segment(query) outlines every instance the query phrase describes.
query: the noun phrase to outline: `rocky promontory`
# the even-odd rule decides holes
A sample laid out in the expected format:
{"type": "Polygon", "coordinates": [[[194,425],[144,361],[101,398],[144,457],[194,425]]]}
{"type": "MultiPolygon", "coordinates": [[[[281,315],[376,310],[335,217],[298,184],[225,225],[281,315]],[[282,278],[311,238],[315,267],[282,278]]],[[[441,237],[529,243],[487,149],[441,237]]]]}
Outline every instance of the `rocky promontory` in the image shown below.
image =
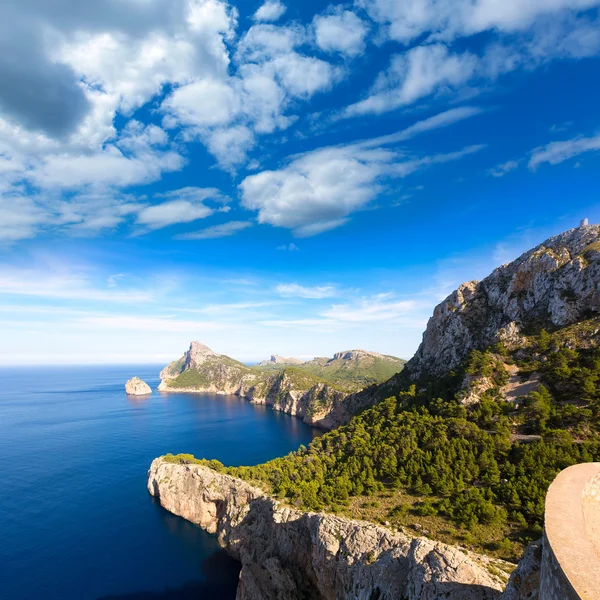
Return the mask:
{"type": "Polygon", "coordinates": [[[325,429],[330,429],[347,422],[351,416],[345,406],[345,400],[352,391],[363,388],[375,381],[383,381],[402,369],[405,361],[397,358],[364,351],[349,351],[338,353],[333,359],[323,358],[300,364],[291,364],[282,361],[292,360],[274,355],[268,365],[250,367],[226,355],[218,354],[202,343],[193,341],[183,356],[163,369],[160,374],[161,382],[158,388],[159,392],[209,393],[240,396],[256,404],[264,404],[274,409],[303,419],[306,423],[325,429]]]}
{"type": "Polygon", "coordinates": [[[422,537],[414,537],[369,523],[347,519],[324,513],[304,512],[284,506],[257,488],[239,479],[220,473],[200,464],[180,464],[165,457],[154,460],[149,471],[148,490],[169,511],[197,524],[210,533],[216,534],[219,544],[242,565],[236,600],[296,600],[301,597],[316,600],[398,600],[430,600],[451,597],[455,600],[492,600],[498,598],[507,581],[511,565],[422,537]]]}
{"type": "Polygon", "coordinates": [[[127,395],[138,396],[150,395],[153,392],[147,383],[137,377],[134,377],[125,383],[125,390],[127,395]]]}

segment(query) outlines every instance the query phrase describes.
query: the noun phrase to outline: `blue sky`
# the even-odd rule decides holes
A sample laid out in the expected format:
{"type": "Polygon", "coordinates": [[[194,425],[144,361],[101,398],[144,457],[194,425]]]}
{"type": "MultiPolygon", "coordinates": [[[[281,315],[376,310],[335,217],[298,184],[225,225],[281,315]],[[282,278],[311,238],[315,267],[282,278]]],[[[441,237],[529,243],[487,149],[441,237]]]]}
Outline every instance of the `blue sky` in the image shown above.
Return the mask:
{"type": "Polygon", "coordinates": [[[599,0],[360,0],[343,4],[320,2],[227,2],[219,0],[108,0],[104,2],[9,0],[0,7],[0,353],[0,363],[164,362],[181,354],[192,338],[245,361],[261,360],[272,353],[310,357],[360,347],[410,358],[434,306],[463,281],[479,278],[549,236],[577,225],[583,216],[600,222],[600,35],[599,0]]]}

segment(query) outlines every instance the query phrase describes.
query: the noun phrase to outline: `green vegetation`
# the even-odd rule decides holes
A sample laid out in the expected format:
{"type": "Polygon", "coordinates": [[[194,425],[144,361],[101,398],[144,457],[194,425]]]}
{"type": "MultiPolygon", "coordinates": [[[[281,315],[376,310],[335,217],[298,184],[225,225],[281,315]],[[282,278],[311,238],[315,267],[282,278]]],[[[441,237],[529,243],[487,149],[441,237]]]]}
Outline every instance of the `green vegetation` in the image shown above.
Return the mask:
{"type": "Polygon", "coordinates": [[[340,390],[350,392],[357,391],[374,384],[382,383],[401,371],[407,361],[390,356],[379,357],[375,355],[364,353],[357,358],[349,359],[339,359],[317,358],[309,362],[291,367],[284,364],[279,364],[256,366],[252,369],[270,374],[274,371],[291,370],[302,371],[319,379],[340,390]]]}
{"type": "Polygon", "coordinates": [[[201,368],[183,370],[176,378],[169,380],[168,385],[171,388],[206,388],[212,385],[221,386],[228,384],[234,384],[239,381],[245,375],[254,373],[249,367],[227,356],[220,356],[217,358],[210,358],[203,363],[201,368]]]}
{"type": "Polygon", "coordinates": [[[572,348],[573,331],[541,332],[527,340],[526,346],[510,354],[501,346],[472,354],[462,367],[443,378],[417,384],[399,381],[396,395],[357,415],[349,424],[315,439],[308,448],[254,467],[225,467],[215,461],[202,461],[205,465],[256,483],[287,503],[310,510],[326,510],[399,526],[410,526],[444,541],[465,544],[505,558],[517,558],[525,543],[540,536],[546,490],[558,472],[570,465],[600,459],[600,350],[581,335],[579,348],[572,348]],[[539,374],[542,385],[517,403],[504,401],[501,391],[508,379],[506,365],[516,363],[522,375],[539,374]],[[488,379],[493,384],[473,406],[460,404],[460,387],[465,376],[488,379]],[[536,434],[534,441],[520,443],[523,434],[536,434]]]}

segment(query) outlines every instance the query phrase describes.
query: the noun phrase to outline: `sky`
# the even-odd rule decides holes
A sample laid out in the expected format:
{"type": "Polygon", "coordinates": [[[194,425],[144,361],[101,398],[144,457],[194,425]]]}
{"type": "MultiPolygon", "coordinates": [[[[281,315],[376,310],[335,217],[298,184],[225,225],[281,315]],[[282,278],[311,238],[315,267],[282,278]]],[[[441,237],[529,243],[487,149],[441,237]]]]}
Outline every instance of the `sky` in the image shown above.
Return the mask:
{"type": "Polygon", "coordinates": [[[247,363],[276,354],[309,358],[358,347],[409,358],[417,348],[433,307],[464,281],[484,278],[492,269],[556,233],[577,226],[583,217],[600,222],[600,0],[357,0],[343,4],[311,1],[131,0],[3,0],[0,13],[0,364],[163,363],[181,356],[193,339],[247,363]]]}

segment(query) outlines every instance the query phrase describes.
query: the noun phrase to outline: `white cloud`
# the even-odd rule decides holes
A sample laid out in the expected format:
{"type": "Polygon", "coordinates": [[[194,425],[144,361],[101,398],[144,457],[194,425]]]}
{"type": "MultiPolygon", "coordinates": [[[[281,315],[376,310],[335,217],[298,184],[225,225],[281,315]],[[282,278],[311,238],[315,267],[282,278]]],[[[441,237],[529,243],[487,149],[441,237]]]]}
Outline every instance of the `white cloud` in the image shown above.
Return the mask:
{"type": "Polygon", "coordinates": [[[243,206],[258,213],[258,222],[291,229],[298,237],[308,237],[341,226],[347,222],[350,214],[366,207],[383,190],[387,179],[401,177],[432,165],[458,159],[470,153],[480,150],[481,146],[470,147],[456,152],[425,157],[408,156],[405,152],[386,148],[387,144],[398,141],[422,131],[444,126],[478,113],[466,110],[415,126],[397,134],[341,146],[321,148],[293,158],[288,165],[276,171],[266,171],[246,177],[240,185],[243,206]]]}
{"type": "Polygon", "coordinates": [[[335,297],[339,295],[339,292],[335,286],[331,285],[316,286],[312,287],[307,287],[297,284],[279,284],[275,289],[277,293],[283,297],[296,297],[308,299],[321,299],[335,297]]]}
{"type": "Polygon", "coordinates": [[[497,165],[489,170],[488,173],[492,176],[497,178],[503,176],[519,167],[521,160],[510,160],[503,163],[497,165]]]}
{"type": "Polygon", "coordinates": [[[288,251],[293,252],[298,251],[300,250],[298,246],[294,243],[290,243],[290,244],[280,246],[276,248],[279,251],[288,251]]]}
{"type": "Polygon", "coordinates": [[[136,223],[150,230],[153,230],[179,223],[186,223],[205,218],[213,214],[214,210],[200,203],[195,204],[185,200],[175,200],[144,208],[138,214],[136,223]]]}
{"type": "Polygon", "coordinates": [[[570,140],[553,142],[541,147],[536,148],[533,152],[528,165],[530,169],[534,170],[542,164],[546,162],[550,164],[555,165],[584,153],[600,150],[600,134],[589,137],[577,137],[570,140]]]}
{"type": "Polygon", "coordinates": [[[37,233],[39,226],[47,220],[44,211],[29,198],[12,196],[0,197],[0,242],[12,242],[28,238],[34,237],[37,233]]]}
{"type": "Polygon", "coordinates": [[[238,326],[233,324],[214,321],[200,321],[179,319],[171,316],[153,316],[143,317],[131,315],[92,316],[82,317],[73,321],[77,327],[107,330],[157,332],[177,332],[195,335],[202,332],[230,329],[238,326]]]}
{"type": "Polygon", "coordinates": [[[234,235],[238,232],[253,226],[253,223],[245,221],[233,221],[219,225],[216,225],[205,229],[177,236],[177,239],[186,240],[214,239],[218,238],[227,237],[234,235]]]}
{"type": "Polygon", "coordinates": [[[331,14],[319,15],[314,18],[313,24],[317,46],[326,52],[335,52],[352,57],[361,54],[365,48],[365,39],[368,32],[368,28],[364,21],[353,12],[337,7],[331,14]]]}
{"type": "Polygon", "coordinates": [[[279,20],[287,10],[286,6],[282,4],[279,0],[268,0],[256,11],[252,18],[256,21],[265,22],[271,22],[279,20]]]}
{"type": "Polygon", "coordinates": [[[574,11],[587,9],[599,4],[598,0],[540,0],[536,1],[510,0],[501,1],[495,0],[411,0],[411,2],[399,2],[395,0],[356,0],[356,4],[367,10],[372,19],[382,25],[390,38],[407,43],[426,33],[449,40],[462,36],[471,35],[491,29],[509,33],[525,29],[540,18],[570,10],[574,11]]]}
{"type": "Polygon", "coordinates": [[[328,310],[322,313],[323,317],[337,321],[360,323],[380,321],[391,321],[413,315],[418,308],[418,303],[412,300],[394,300],[391,294],[384,294],[369,298],[363,298],[352,304],[338,304],[334,305],[328,310]]]}
{"type": "Polygon", "coordinates": [[[162,104],[163,111],[179,125],[193,126],[197,127],[226,125],[231,122],[239,113],[241,109],[239,96],[236,92],[227,82],[211,79],[203,79],[177,88],[172,93],[162,104]]]}
{"type": "Polygon", "coordinates": [[[53,153],[36,160],[31,159],[30,167],[21,174],[37,186],[43,188],[67,189],[82,188],[87,186],[96,188],[112,186],[123,187],[155,181],[164,173],[180,170],[185,165],[185,160],[169,143],[165,131],[154,125],[144,125],[137,121],[130,121],[116,140],[99,150],[84,153],[76,150],[53,153]]]}
{"type": "Polygon", "coordinates": [[[309,100],[313,95],[327,90],[344,75],[342,70],[320,59],[302,54],[296,50],[308,40],[307,32],[300,26],[277,26],[270,24],[256,24],[239,39],[235,55],[236,71],[231,75],[193,80],[176,88],[162,103],[161,110],[164,114],[163,125],[171,129],[183,127],[185,140],[200,139],[216,158],[222,168],[231,171],[244,162],[249,151],[256,144],[256,134],[265,134],[289,127],[297,118],[293,115],[285,115],[286,111],[294,100],[309,100]]]}
{"type": "Polygon", "coordinates": [[[0,266],[0,295],[29,296],[50,299],[62,299],[72,301],[78,300],[121,303],[141,303],[151,302],[154,298],[150,292],[137,289],[103,289],[95,284],[86,274],[71,270],[44,268],[32,268],[26,269],[0,266]]]}
{"type": "Polygon", "coordinates": [[[381,114],[412,103],[419,99],[441,90],[455,89],[468,81],[474,76],[479,64],[478,58],[469,52],[454,55],[442,43],[424,46],[418,46],[403,54],[396,55],[392,58],[390,66],[384,73],[380,75],[370,94],[366,99],[351,105],[346,108],[343,114],[348,117],[366,114],[381,114]]]}

